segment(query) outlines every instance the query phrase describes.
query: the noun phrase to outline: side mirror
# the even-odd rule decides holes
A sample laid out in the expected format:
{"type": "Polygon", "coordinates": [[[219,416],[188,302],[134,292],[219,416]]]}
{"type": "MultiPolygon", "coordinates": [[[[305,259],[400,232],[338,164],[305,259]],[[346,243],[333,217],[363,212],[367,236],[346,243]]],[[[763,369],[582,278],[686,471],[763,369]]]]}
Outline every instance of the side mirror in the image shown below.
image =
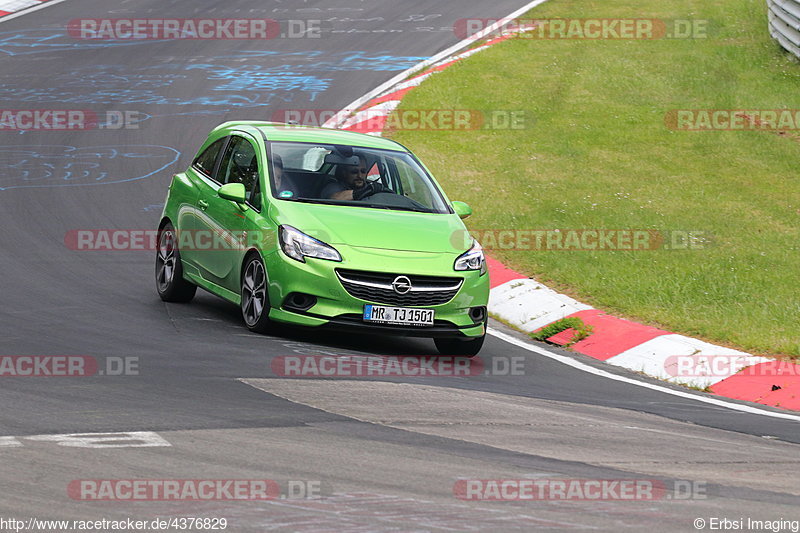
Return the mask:
{"type": "Polygon", "coordinates": [[[240,183],[229,183],[229,184],[222,185],[218,191],[218,196],[221,198],[232,201],[238,204],[244,204],[246,201],[246,190],[244,185],[240,183]]]}
{"type": "Polygon", "coordinates": [[[453,201],[452,204],[456,214],[461,218],[459,219],[465,219],[470,216],[473,212],[470,206],[463,202],[457,201],[453,201]]]}

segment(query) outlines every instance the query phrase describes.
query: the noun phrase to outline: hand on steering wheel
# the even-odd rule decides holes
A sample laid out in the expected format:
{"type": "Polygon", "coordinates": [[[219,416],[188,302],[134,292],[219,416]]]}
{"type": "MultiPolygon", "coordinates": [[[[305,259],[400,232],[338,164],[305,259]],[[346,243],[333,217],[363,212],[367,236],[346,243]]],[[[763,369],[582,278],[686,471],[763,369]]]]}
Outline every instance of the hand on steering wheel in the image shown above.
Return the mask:
{"type": "Polygon", "coordinates": [[[383,192],[392,192],[385,187],[379,182],[375,181],[366,183],[363,187],[353,190],[353,200],[361,200],[367,197],[383,192]]]}

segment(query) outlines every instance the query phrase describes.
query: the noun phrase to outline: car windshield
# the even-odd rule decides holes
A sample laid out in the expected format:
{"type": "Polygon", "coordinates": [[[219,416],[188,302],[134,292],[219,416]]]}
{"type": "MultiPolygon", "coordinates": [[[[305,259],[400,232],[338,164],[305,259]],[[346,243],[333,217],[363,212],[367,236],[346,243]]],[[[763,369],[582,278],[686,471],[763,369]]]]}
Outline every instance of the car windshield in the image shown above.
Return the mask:
{"type": "Polygon", "coordinates": [[[275,198],[284,200],[323,204],[348,205],[370,208],[444,214],[451,212],[437,186],[417,161],[408,153],[348,146],[291,142],[271,142],[270,147],[272,193],[275,198]]]}

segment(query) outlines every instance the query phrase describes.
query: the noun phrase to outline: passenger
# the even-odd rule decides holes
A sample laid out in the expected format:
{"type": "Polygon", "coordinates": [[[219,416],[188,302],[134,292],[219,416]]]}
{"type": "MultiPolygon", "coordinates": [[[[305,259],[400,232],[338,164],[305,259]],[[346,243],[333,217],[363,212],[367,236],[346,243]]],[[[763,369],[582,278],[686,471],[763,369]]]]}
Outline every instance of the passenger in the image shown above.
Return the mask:
{"type": "Polygon", "coordinates": [[[295,198],[299,196],[299,189],[290,176],[284,174],[283,162],[281,156],[277,154],[273,154],[273,174],[275,189],[278,198],[295,198]]]}

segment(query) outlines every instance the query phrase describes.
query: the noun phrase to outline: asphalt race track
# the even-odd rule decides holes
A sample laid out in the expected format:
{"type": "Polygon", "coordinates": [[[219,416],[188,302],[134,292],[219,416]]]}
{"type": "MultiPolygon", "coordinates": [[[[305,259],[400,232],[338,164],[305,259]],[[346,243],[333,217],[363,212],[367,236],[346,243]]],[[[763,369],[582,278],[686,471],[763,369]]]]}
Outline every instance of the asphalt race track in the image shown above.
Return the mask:
{"type": "MultiPolygon", "coordinates": [[[[489,373],[468,377],[326,380],[281,378],[271,369],[273,358],[290,355],[426,355],[436,353],[432,341],[282,329],[274,336],[251,335],[242,324],[238,308],[203,292],[189,305],[163,304],[155,293],[152,252],[144,251],[75,251],[65,245],[65,234],[76,229],[154,229],[171,175],[185,168],[210,129],[227,119],[268,119],[280,108],[337,110],[399,72],[458,41],[450,28],[459,17],[501,17],[522,6],[521,0],[424,2],[420,0],[234,1],[70,0],[0,24],[0,96],[3,109],[91,109],[103,117],[108,111],[136,112],[138,128],[79,131],[0,131],[0,355],[81,356],[135,360],[138,373],[67,378],[2,377],[0,390],[0,517],[70,519],[185,517],[225,517],[230,531],[464,531],[507,530],[694,531],[695,518],[800,519],[800,422],[734,410],[590,374],[490,335],[480,357],[489,373]],[[72,18],[177,17],[321,19],[323,31],[320,39],[94,42],[70,38],[65,27],[72,18]],[[268,501],[78,501],[66,490],[72,481],[86,479],[271,479],[285,487],[296,481],[319,487],[322,499],[287,498],[268,501]],[[476,502],[453,496],[458,479],[658,479],[670,490],[691,483],[700,488],[687,500],[669,495],[650,501],[562,501],[476,502]],[[70,446],[65,434],[146,432],[153,446],[126,446],[126,438],[94,446],[70,446]],[[503,372],[511,360],[522,366],[519,372],[503,372]]],[[[576,355],[585,365],[654,383],[576,355]]],[[[522,338],[496,323],[492,328],[522,338]]]]}

